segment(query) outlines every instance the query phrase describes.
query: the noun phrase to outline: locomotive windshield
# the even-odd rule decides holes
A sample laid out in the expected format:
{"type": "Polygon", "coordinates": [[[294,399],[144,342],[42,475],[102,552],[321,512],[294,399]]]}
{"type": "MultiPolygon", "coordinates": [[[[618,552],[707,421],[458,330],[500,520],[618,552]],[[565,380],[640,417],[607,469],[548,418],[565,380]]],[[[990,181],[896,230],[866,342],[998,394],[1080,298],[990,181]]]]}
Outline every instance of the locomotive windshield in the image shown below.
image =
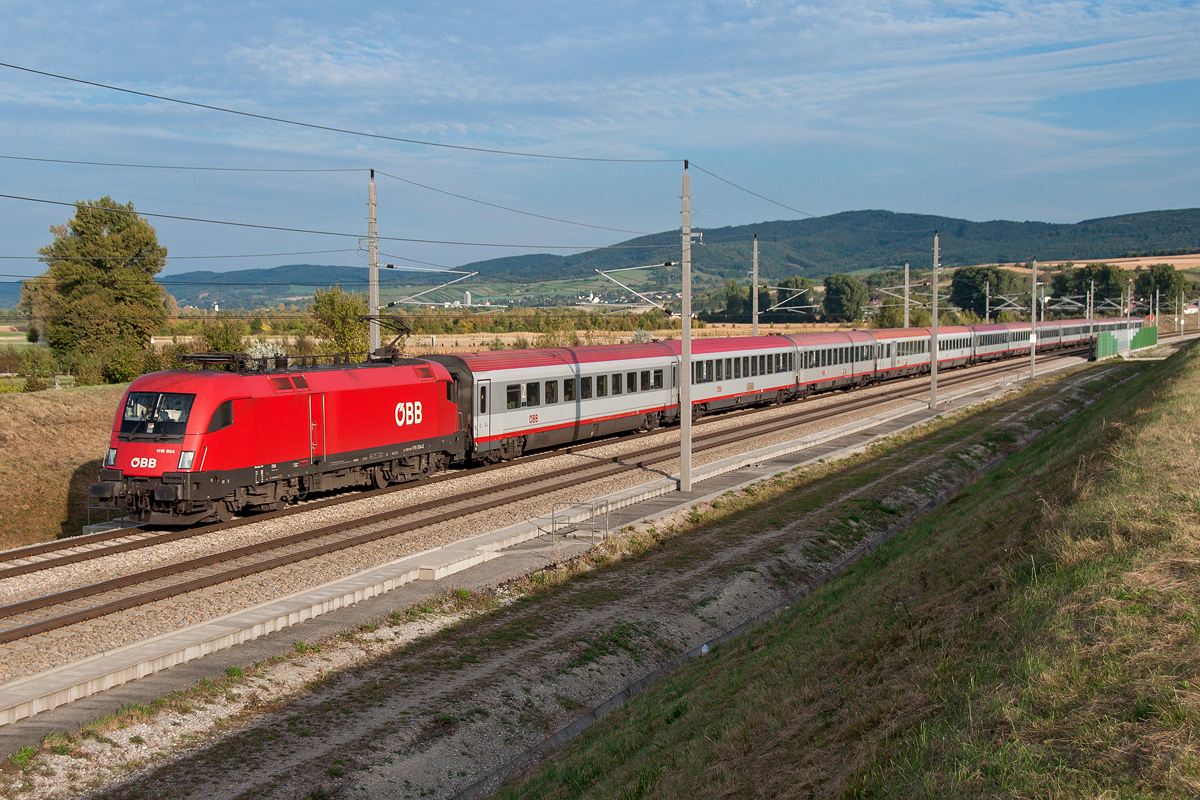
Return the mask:
{"type": "Polygon", "coordinates": [[[148,392],[131,392],[126,401],[120,429],[120,433],[132,436],[145,436],[154,438],[180,436],[184,434],[192,404],[195,398],[195,394],[148,392]]]}

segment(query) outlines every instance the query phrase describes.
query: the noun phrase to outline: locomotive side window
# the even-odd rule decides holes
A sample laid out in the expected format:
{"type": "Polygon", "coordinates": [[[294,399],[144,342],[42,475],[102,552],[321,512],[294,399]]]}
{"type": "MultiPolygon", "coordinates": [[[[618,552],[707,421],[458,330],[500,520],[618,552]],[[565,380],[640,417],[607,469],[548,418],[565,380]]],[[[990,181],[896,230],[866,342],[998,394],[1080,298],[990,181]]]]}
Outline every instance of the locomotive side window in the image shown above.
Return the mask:
{"type": "Polygon", "coordinates": [[[545,381],[545,400],[546,404],[553,404],[558,402],[558,380],[545,381]]]}
{"type": "Polygon", "coordinates": [[[576,383],[574,378],[573,378],[563,380],[563,397],[565,402],[573,402],[576,398],[576,383]]]}
{"type": "Polygon", "coordinates": [[[621,373],[612,374],[612,394],[615,396],[622,394],[622,389],[623,383],[621,373]]]}
{"type": "Polygon", "coordinates": [[[607,396],[607,385],[608,375],[600,375],[596,377],[596,397],[603,397],[607,396]]]}
{"type": "Polygon", "coordinates": [[[233,422],[232,400],[226,400],[218,406],[213,415],[206,433],[213,433],[231,426],[233,422]]]}
{"type": "Polygon", "coordinates": [[[517,384],[506,386],[506,408],[509,410],[516,409],[521,407],[521,386],[517,384]]]}
{"type": "Polygon", "coordinates": [[[269,383],[274,390],[281,391],[294,389],[294,387],[290,380],[287,377],[278,376],[269,378],[269,383]]]}
{"type": "Polygon", "coordinates": [[[580,399],[584,400],[592,398],[592,377],[584,377],[580,379],[580,399]]]}
{"type": "Polygon", "coordinates": [[[534,381],[536,382],[531,382],[526,385],[527,405],[532,407],[533,406],[540,406],[540,391],[541,383],[534,381]]]}
{"type": "Polygon", "coordinates": [[[308,389],[309,387],[308,383],[303,375],[295,375],[291,377],[296,388],[301,389],[308,389]]]}

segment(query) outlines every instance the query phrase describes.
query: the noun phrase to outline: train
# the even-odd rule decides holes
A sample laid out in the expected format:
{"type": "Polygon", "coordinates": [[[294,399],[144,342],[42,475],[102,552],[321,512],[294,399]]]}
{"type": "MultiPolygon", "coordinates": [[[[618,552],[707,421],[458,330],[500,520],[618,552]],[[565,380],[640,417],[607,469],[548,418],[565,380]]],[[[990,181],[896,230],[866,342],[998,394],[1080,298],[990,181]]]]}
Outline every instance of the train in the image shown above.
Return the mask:
{"type": "MultiPolygon", "coordinates": [[[[123,514],[140,524],[179,526],[226,520],[241,511],[279,509],[313,494],[348,487],[379,486],[424,478],[456,464],[510,460],[532,450],[634,430],[650,430],[680,421],[680,380],[689,380],[692,419],[727,409],[801,399],[817,392],[858,387],[930,371],[931,329],[904,328],[694,339],[689,374],[682,376],[681,341],[457,353],[416,358],[382,350],[362,364],[335,357],[327,364],[312,358],[251,359],[239,354],[195,355],[191,368],[151,373],[133,380],[118,409],[97,483],[89,487],[89,504],[123,514]]],[[[937,364],[942,369],[1029,354],[1033,341],[1030,322],[938,327],[937,364]]],[[[1114,335],[1130,348],[1144,321],[1134,318],[1038,322],[1036,344],[1039,351],[1081,346],[1114,335]]]]}

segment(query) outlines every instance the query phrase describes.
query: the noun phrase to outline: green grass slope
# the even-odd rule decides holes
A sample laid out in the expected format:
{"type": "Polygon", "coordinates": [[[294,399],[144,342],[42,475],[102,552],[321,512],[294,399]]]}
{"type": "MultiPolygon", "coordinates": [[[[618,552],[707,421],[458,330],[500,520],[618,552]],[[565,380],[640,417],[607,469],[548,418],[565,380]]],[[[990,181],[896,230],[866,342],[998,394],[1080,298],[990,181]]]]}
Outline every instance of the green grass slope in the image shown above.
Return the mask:
{"type": "MultiPolygon", "coordinates": [[[[500,792],[502,798],[835,797],[1189,797],[1200,792],[1200,464],[1194,432],[1200,429],[1200,353],[1194,348],[1159,364],[1118,366],[1122,383],[1096,403],[1044,435],[779,618],[691,662],[500,792]]],[[[769,501],[761,512],[764,524],[773,510],[769,501]]]]}

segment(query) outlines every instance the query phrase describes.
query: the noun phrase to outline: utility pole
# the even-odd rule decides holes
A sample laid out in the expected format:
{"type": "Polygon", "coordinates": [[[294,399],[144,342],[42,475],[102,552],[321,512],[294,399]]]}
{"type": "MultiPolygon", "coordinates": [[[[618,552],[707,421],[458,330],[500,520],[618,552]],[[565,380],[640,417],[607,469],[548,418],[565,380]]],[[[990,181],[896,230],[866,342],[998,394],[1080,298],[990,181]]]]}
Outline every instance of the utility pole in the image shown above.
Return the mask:
{"type": "Polygon", "coordinates": [[[1032,263],[1032,283],[1031,306],[1031,331],[1030,335],[1031,355],[1031,381],[1036,375],[1036,347],[1037,333],[1036,329],[1037,325],[1037,262],[1035,258],[1032,263]]]}
{"type": "Polygon", "coordinates": [[[681,369],[679,397],[681,431],[680,438],[680,492],[691,492],[692,427],[691,386],[693,374],[691,346],[691,269],[690,180],[687,160],[685,160],[682,184],[682,316],[681,369]]]}
{"type": "Polygon", "coordinates": [[[932,302],[931,347],[931,374],[930,407],[932,411],[937,411],[937,388],[938,346],[938,297],[939,265],[939,244],[938,233],[935,228],[933,252],[933,274],[932,285],[933,289],[932,302]]]}
{"type": "Polygon", "coordinates": [[[985,323],[990,323],[990,279],[985,281],[985,323]]]}
{"type": "Polygon", "coordinates": [[[368,191],[368,243],[369,265],[369,351],[373,354],[380,346],[378,255],[377,211],[376,187],[374,179],[374,169],[371,169],[368,191]]]}
{"type": "Polygon", "coordinates": [[[758,285],[758,246],[757,235],[755,232],[753,244],[752,288],[751,286],[752,302],[752,335],[757,336],[759,333],[759,308],[758,285]]]}
{"type": "Polygon", "coordinates": [[[903,327],[907,329],[909,325],[909,263],[906,259],[904,267],[904,323],[903,327]]]}

